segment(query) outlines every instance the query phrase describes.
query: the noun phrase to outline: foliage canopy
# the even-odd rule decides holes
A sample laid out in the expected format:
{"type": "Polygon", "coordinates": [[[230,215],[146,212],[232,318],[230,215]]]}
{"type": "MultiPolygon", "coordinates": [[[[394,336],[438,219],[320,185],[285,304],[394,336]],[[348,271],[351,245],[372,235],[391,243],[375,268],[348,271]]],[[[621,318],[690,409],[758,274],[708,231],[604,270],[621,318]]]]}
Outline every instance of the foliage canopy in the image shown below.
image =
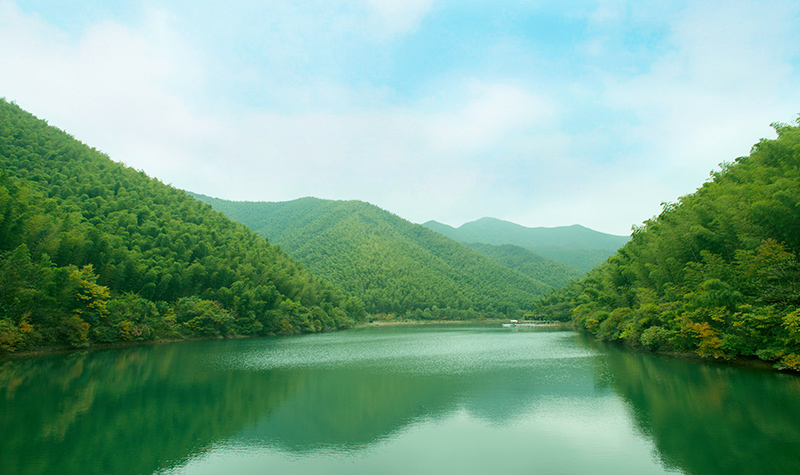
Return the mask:
{"type": "Polygon", "coordinates": [[[350,325],[365,314],[361,302],[313,274],[274,245],[183,192],[118,163],[6,101],[0,99],[0,351],[51,345],[82,347],[98,342],[238,335],[260,335],[328,330],[350,325]]]}
{"type": "Polygon", "coordinates": [[[196,195],[230,217],[247,225],[280,246],[314,272],[362,299],[368,312],[376,314],[392,314],[421,319],[440,318],[448,319],[517,316],[531,309],[534,300],[552,287],[535,278],[499,264],[486,256],[424,227],[409,222],[376,206],[358,201],[337,201],[308,198],[278,203],[256,202],[234,202],[196,195]]]}
{"type": "Polygon", "coordinates": [[[722,165],[701,188],[673,203],[664,204],[662,213],[634,230],[631,242],[580,281],[539,301],[541,310],[574,319],[577,326],[605,340],[618,341],[655,350],[687,352],[713,358],[755,357],[774,362],[776,366],[800,370],[800,169],[800,127],[776,124],[777,139],[763,139],[753,147],[750,155],[722,165]]]}

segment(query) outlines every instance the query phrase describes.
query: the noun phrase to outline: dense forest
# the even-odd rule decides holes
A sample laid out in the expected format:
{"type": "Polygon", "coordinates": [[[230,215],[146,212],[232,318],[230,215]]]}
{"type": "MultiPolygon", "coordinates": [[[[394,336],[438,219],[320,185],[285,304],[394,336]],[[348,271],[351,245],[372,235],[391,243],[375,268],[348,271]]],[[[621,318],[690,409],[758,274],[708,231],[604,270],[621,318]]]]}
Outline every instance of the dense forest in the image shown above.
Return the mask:
{"type": "Polygon", "coordinates": [[[632,240],[615,255],[581,280],[545,297],[540,303],[542,312],[573,319],[577,326],[590,332],[602,340],[619,341],[653,350],[694,353],[701,356],[717,358],[756,357],[772,362],[778,367],[800,370],[800,160],[800,127],[773,123],[778,139],[762,140],[753,147],[750,155],[722,165],[701,188],[673,203],[665,203],[660,214],[634,229],[632,240]]]}
{"type": "Polygon", "coordinates": [[[125,166],[10,103],[0,99],[0,352],[44,346],[84,347],[97,342],[310,332],[348,326],[365,315],[360,301],[319,278],[264,239],[185,193],[125,166]]]}
{"type": "Polygon", "coordinates": [[[422,319],[439,318],[454,319],[509,316],[516,317],[531,309],[536,298],[553,287],[499,264],[486,256],[422,226],[411,223],[374,205],[357,201],[338,201],[309,198],[277,203],[257,202],[235,202],[195,195],[230,217],[244,224],[284,249],[287,253],[307,266],[313,272],[363,300],[367,312],[422,319]]]}
{"type": "Polygon", "coordinates": [[[546,284],[556,289],[560,288],[568,283],[581,277],[583,273],[571,266],[540,256],[525,248],[510,244],[497,245],[478,243],[468,243],[467,246],[489,257],[495,261],[505,266],[546,284]]]}
{"type": "Polygon", "coordinates": [[[531,228],[514,223],[494,218],[485,217],[462,225],[456,228],[434,221],[424,222],[425,226],[459,242],[469,244],[475,243],[497,245],[511,244],[524,248],[538,255],[570,266],[578,270],[583,274],[605,261],[629,240],[629,236],[619,236],[603,233],[578,225],[547,228],[543,227],[531,228]]]}

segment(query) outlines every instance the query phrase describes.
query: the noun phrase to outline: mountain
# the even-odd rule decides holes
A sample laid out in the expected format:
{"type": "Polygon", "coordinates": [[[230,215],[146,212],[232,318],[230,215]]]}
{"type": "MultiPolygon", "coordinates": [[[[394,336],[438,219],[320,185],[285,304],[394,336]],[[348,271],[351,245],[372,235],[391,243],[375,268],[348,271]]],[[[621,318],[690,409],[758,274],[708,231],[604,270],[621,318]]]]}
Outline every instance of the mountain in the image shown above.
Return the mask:
{"type": "Polygon", "coordinates": [[[455,240],[464,243],[479,243],[496,245],[511,244],[522,247],[542,256],[571,266],[585,273],[601,263],[627,242],[629,237],[606,234],[578,225],[548,228],[543,227],[531,228],[498,219],[485,217],[475,221],[466,223],[456,228],[434,221],[425,222],[423,225],[455,240]]]}
{"type": "Polygon", "coordinates": [[[56,345],[83,347],[99,342],[307,332],[348,326],[364,314],[359,301],[311,273],[303,266],[241,224],[233,221],[183,192],[125,166],[6,101],[0,100],[0,337],[0,351],[56,345]]]}
{"type": "Polygon", "coordinates": [[[756,357],[774,363],[777,367],[800,370],[800,173],[800,126],[773,124],[778,134],[777,140],[762,140],[753,147],[749,156],[727,163],[694,193],[680,198],[678,202],[664,205],[662,213],[635,229],[631,241],[606,262],[582,279],[540,301],[540,312],[573,319],[577,326],[604,340],[619,341],[649,349],[688,353],[714,358],[756,357]]]}
{"type": "Polygon", "coordinates": [[[503,266],[484,255],[420,225],[411,223],[374,205],[358,201],[337,201],[308,198],[276,203],[260,202],[234,202],[198,195],[194,195],[230,217],[245,224],[283,249],[314,272],[362,299],[367,310],[372,313],[406,314],[420,318],[446,317],[451,318],[514,315],[531,308],[532,302],[551,287],[539,281],[503,266]]]}
{"type": "Polygon", "coordinates": [[[543,227],[531,228],[495,218],[485,217],[455,228],[433,221],[426,222],[425,226],[463,242],[478,242],[490,244],[514,244],[525,248],[542,247],[573,249],[593,249],[615,251],[627,242],[629,238],[624,236],[617,236],[603,233],[578,225],[547,228],[543,227]]]}
{"type": "Polygon", "coordinates": [[[471,243],[467,246],[489,257],[504,266],[517,271],[534,279],[539,280],[554,288],[562,287],[571,281],[580,278],[583,273],[570,266],[554,260],[547,259],[524,248],[510,244],[498,245],[471,243]]]}

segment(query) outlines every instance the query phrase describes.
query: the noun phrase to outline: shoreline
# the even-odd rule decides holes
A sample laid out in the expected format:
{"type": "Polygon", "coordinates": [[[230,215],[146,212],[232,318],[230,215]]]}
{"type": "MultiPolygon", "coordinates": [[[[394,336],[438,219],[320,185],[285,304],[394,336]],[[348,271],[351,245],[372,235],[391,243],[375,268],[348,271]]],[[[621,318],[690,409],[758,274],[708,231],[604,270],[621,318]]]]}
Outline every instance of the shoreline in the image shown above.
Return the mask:
{"type": "Polygon", "coordinates": [[[100,343],[96,343],[86,347],[78,348],[67,346],[47,346],[0,354],[0,364],[8,360],[71,353],[79,353],[114,349],[129,348],[149,346],[164,344],[199,341],[226,340],[253,338],[252,336],[242,335],[236,335],[238,336],[226,337],[193,338],[179,339],[167,339],[132,341],[120,341],[100,343]]]}
{"type": "Polygon", "coordinates": [[[161,339],[134,341],[121,341],[94,343],[87,347],[77,348],[66,345],[52,346],[45,346],[12,352],[0,353],[0,363],[10,360],[70,353],[80,353],[113,349],[128,348],[197,341],[231,340],[257,338],[265,338],[306,334],[324,333],[334,331],[343,331],[368,327],[379,326],[418,325],[443,324],[461,324],[465,325],[486,324],[485,320],[375,320],[357,324],[347,328],[307,333],[278,334],[268,335],[239,335],[227,336],[161,339]]]}
{"type": "MultiPolygon", "coordinates": [[[[556,329],[573,331],[603,345],[613,345],[632,352],[692,361],[700,363],[775,372],[786,374],[800,375],[800,371],[776,367],[774,362],[763,360],[753,356],[739,356],[731,359],[704,357],[694,353],[667,351],[653,351],[645,348],[627,345],[619,342],[598,341],[591,333],[575,329],[571,322],[559,322],[561,323],[512,328],[508,330],[529,329],[556,329]]],[[[134,341],[120,341],[94,344],[84,348],[75,348],[67,346],[50,346],[9,353],[0,354],[0,364],[13,360],[78,353],[188,342],[278,337],[292,335],[235,335],[226,337],[215,337],[134,341]]],[[[507,322],[505,319],[489,320],[387,320],[378,319],[357,324],[349,328],[339,329],[329,331],[342,331],[376,327],[451,325],[495,327],[507,322]]],[[[314,332],[307,335],[326,332],[314,332]]]]}
{"type": "Polygon", "coordinates": [[[361,323],[351,328],[355,329],[367,327],[391,326],[414,325],[481,325],[488,326],[495,323],[501,323],[500,319],[497,322],[484,320],[381,320],[377,319],[372,321],[361,323]]]}
{"type": "Polygon", "coordinates": [[[767,371],[786,374],[800,375],[800,371],[793,370],[789,368],[780,368],[775,366],[776,363],[758,358],[757,356],[737,356],[729,359],[718,357],[710,357],[702,356],[692,352],[687,352],[660,350],[653,351],[640,346],[635,346],[616,341],[603,341],[596,338],[592,333],[585,331],[575,330],[576,332],[599,344],[615,346],[631,352],[691,361],[699,363],[728,367],[744,368],[762,371],[767,371]]]}
{"type": "MultiPolygon", "coordinates": [[[[119,341],[99,343],[95,343],[83,348],[77,348],[66,345],[54,346],[45,346],[12,352],[0,353],[0,363],[11,360],[72,353],[80,353],[113,349],[128,348],[185,342],[200,341],[228,340],[285,336],[304,334],[326,333],[322,331],[309,333],[266,335],[236,335],[224,337],[205,337],[128,341],[119,341]]],[[[353,325],[352,327],[327,331],[343,331],[371,327],[417,325],[421,326],[430,325],[470,325],[489,326],[500,325],[508,320],[503,319],[491,320],[482,319],[460,320],[391,320],[375,319],[353,325]]]]}

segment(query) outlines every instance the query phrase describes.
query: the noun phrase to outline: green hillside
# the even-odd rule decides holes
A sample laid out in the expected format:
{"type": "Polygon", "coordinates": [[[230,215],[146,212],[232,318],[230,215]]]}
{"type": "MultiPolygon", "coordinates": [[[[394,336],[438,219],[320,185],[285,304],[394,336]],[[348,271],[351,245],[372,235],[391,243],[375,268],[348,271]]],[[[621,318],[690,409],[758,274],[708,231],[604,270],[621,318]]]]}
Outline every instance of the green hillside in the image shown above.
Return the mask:
{"type": "Polygon", "coordinates": [[[412,223],[370,204],[357,201],[336,201],[307,198],[282,203],[250,202],[232,202],[196,195],[201,199],[279,245],[314,272],[362,299],[368,312],[408,315],[420,318],[464,318],[517,315],[530,308],[536,297],[548,290],[549,286],[505,267],[485,256],[426,228],[412,223]]]}
{"type": "Polygon", "coordinates": [[[519,246],[545,257],[571,266],[585,273],[604,261],[628,241],[629,237],[606,234],[578,225],[548,228],[530,228],[506,221],[487,217],[468,223],[456,228],[434,221],[425,222],[423,225],[462,243],[480,243],[496,245],[511,244],[519,246]]]}
{"type": "Polygon", "coordinates": [[[310,274],[304,267],[242,225],[232,221],[183,192],[110,160],[107,156],[6,101],[0,99],[0,351],[64,344],[80,347],[99,342],[315,331],[340,327],[361,316],[358,299],[347,299],[341,290],[310,274]]]}
{"type": "Polygon", "coordinates": [[[618,341],[655,350],[687,352],[713,358],[756,357],[773,362],[779,367],[800,369],[800,169],[800,127],[776,124],[778,139],[761,141],[754,146],[750,155],[722,165],[721,170],[693,194],[680,198],[677,203],[665,205],[662,213],[634,231],[631,241],[607,262],[587,275],[582,281],[542,300],[542,312],[573,319],[578,326],[605,340],[618,341]]]}
{"type": "Polygon", "coordinates": [[[554,288],[562,287],[571,281],[580,278],[583,273],[574,268],[563,263],[545,258],[519,246],[509,244],[499,245],[476,243],[471,243],[467,246],[487,256],[506,267],[517,271],[532,278],[540,281],[554,288]]]}

